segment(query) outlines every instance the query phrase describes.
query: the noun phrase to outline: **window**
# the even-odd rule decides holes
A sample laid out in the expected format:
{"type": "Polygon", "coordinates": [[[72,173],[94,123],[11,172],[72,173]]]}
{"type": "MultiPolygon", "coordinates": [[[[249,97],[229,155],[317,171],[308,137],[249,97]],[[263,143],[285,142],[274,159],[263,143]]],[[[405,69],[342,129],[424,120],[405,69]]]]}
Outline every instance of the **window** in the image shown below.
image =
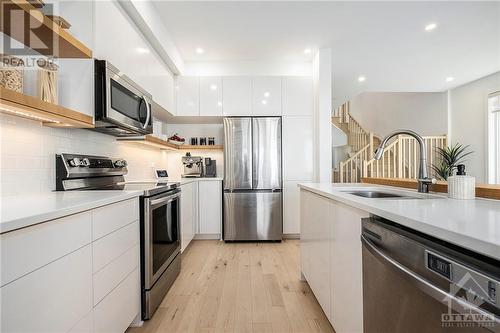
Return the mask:
{"type": "Polygon", "coordinates": [[[489,149],[488,156],[488,177],[489,183],[494,184],[500,184],[500,91],[490,94],[488,97],[488,119],[489,127],[488,134],[489,140],[488,145],[489,149]]]}

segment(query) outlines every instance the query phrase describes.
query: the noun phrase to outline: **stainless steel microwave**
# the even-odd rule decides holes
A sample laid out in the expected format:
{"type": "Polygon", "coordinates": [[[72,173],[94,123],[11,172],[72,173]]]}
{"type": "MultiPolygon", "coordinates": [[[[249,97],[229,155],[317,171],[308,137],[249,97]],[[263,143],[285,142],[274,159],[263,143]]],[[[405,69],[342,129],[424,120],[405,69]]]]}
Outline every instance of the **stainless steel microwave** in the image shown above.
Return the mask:
{"type": "Polygon", "coordinates": [[[134,136],[152,134],[152,96],[107,61],[95,59],[94,68],[95,92],[95,126],[94,130],[116,136],[134,136]]]}

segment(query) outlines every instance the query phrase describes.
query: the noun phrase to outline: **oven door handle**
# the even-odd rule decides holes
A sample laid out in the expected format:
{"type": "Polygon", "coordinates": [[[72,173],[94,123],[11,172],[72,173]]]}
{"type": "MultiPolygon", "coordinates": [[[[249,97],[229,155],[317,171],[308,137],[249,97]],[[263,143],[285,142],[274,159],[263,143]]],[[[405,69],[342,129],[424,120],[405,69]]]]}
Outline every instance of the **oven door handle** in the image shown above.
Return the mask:
{"type": "Polygon", "coordinates": [[[150,200],[149,204],[151,205],[149,206],[156,206],[156,205],[164,203],[165,204],[169,203],[173,201],[180,196],[180,195],[179,191],[178,193],[164,197],[156,199],[150,200]]]}
{"type": "Polygon", "coordinates": [[[146,105],[147,116],[146,117],[145,123],[142,125],[143,129],[146,129],[149,123],[151,116],[151,109],[150,104],[149,104],[147,99],[146,96],[142,96],[142,98],[146,105]]]}
{"type": "Polygon", "coordinates": [[[361,241],[363,245],[369,252],[386,265],[390,266],[401,274],[409,281],[423,292],[442,304],[450,307],[459,314],[464,313],[464,309],[471,312],[487,318],[493,318],[495,324],[491,327],[487,327],[491,332],[500,333],[500,318],[491,313],[480,308],[454,295],[447,292],[432,284],[414,272],[404,266],[386,254],[368,239],[363,235],[361,235],[361,241]]]}

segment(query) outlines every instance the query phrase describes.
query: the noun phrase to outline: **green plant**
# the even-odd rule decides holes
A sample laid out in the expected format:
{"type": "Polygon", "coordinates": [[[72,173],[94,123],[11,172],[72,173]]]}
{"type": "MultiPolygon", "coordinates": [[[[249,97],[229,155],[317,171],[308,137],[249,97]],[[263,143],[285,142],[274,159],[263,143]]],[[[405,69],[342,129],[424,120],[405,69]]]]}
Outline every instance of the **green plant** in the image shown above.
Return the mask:
{"type": "Polygon", "coordinates": [[[438,148],[436,149],[438,153],[441,158],[441,162],[438,164],[433,164],[431,167],[442,180],[447,180],[448,177],[452,175],[454,170],[457,166],[465,161],[464,158],[469,155],[473,153],[473,151],[468,151],[469,146],[464,146],[458,143],[457,143],[452,146],[450,146],[443,148],[438,148]]]}

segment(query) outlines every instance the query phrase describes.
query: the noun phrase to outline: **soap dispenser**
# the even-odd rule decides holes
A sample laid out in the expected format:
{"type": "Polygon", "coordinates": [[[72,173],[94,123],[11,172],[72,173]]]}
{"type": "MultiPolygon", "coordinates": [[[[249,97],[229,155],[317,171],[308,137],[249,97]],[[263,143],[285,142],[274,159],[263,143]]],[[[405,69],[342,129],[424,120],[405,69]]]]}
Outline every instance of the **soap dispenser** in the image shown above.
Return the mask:
{"type": "Polygon", "coordinates": [[[451,176],[447,178],[448,184],[448,196],[453,199],[475,199],[475,177],[467,176],[465,170],[465,165],[461,164],[457,166],[457,171],[455,176],[451,176]]]}

